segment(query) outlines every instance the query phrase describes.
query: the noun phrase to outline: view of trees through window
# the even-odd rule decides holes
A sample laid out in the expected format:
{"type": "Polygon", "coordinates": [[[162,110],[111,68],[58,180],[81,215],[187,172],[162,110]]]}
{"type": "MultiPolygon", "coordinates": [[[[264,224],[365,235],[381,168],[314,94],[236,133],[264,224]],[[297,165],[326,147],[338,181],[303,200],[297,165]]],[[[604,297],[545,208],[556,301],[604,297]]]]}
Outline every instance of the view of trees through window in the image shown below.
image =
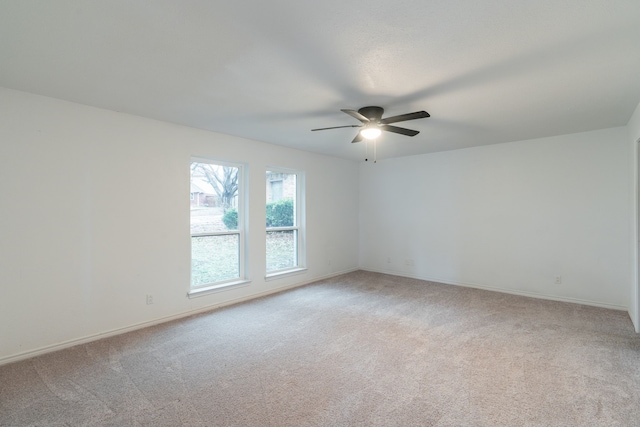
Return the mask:
{"type": "MultiPolygon", "coordinates": [[[[242,203],[242,166],[220,162],[220,163],[194,159],[190,165],[190,220],[192,267],[191,288],[199,288],[219,283],[230,282],[243,278],[243,243],[244,239],[242,203]]],[[[297,173],[273,169],[266,172],[266,191],[267,201],[265,213],[266,225],[266,273],[276,273],[301,266],[300,240],[301,235],[299,215],[299,178],[297,173]]]]}
{"type": "Polygon", "coordinates": [[[242,231],[238,223],[238,205],[240,186],[240,178],[239,167],[205,162],[191,162],[190,215],[192,266],[191,287],[195,288],[214,283],[241,278],[241,253],[242,231]]]}

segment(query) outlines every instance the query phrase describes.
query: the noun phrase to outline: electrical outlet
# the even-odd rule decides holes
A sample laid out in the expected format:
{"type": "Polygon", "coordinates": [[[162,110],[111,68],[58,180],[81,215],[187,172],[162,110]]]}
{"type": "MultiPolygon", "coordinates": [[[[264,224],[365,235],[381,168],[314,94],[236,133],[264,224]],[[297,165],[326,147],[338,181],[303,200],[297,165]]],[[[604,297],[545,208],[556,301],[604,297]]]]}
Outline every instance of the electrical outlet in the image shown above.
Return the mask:
{"type": "Polygon", "coordinates": [[[146,304],[148,305],[152,305],[153,303],[153,295],[147,294],[146,297],[146,304]]]}
{"type": "Polygon", "coordinates": [[[558,285],[562,284],[562,276],[557,275],[559,276],[555,276],[555,284],[558,285]]]}
{"type": "Polygon", "coordinates": [[[408,266],[414,266],[414,260],[412,259],[406,259],[405,261],[405,265],[408,266]]]}
{"type": "Polygon", "coordinates": [[[388,257],[387,259],[387,263],[391,263],[392,261],[391,262],[391,257],[388,257]]]}

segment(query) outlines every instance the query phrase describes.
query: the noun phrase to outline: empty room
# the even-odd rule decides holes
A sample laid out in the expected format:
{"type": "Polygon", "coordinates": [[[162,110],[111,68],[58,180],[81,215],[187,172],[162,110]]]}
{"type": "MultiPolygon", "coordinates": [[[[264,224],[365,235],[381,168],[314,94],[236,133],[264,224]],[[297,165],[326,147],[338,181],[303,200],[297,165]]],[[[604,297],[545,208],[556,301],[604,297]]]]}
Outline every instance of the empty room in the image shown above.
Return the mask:
{"type": "Polygon", "coordinates": [[[248,1],[0,0],[0,426],[640,426],[640,331],[638,178],[640,127],[640,3],[636,0],[499,1],[248,1]]]}

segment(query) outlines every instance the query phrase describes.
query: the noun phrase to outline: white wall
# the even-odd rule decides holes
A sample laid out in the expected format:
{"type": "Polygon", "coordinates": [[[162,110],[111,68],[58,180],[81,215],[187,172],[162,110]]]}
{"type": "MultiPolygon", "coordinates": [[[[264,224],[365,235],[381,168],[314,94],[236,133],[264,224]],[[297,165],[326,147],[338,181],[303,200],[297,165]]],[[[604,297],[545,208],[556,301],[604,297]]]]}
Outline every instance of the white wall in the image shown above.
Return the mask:
{"type": "Polygon", "coordinates": [[[633,210],[633,219],[632,226],[634,239],[632,242],[633,264],[631,293],[630,298],[631,299],[629,313],[631,318],[634,323],[636,332],[640,332],[640,284],[638,280],[638,263],[640,239],[637,231],[640,230],[639,197],[640,188],[638,178],[638,172],[640,168],[640,158],[638,155],[638,142],[640,139],[640,105],[639,103],[634,112],[627,125],[632,155],[631,157],[632,167],[634,171],[632,190],[633,210]]]}
{"type": "Polygon", "coordinates": [[[194,311],[358,268],[358,166],[353,162],[137,117],[0,88],[0,299],[0,364],[105,333],[194,311]],[[246,162],[250,176],[250,286],[191,299],[187,299],[190,271],[189,202],[189,162],[192,155],[246,162]],[[308,273],[264,282],[265,252],[264,233],[265,165],[306,170],[307,236],[308,273]],[[145,305],[145,294],[154,295],[154,305],[145,305]]]}
{"type": "Polygon", "coordinates": [[[574,301],[620,309],[628,310],[631,278],[631,192],[632,174],[627,128],[622,127],[591,132],[386,160],[360,166],[360,264],[362,268],[425,279],[569,301],[574,301]],[[555,284],[555,276],[562,276],[562,285],[555,284]]]}
{"type": "Polygon", "coordinates": [[[639,297],[630,291],[633,272],[633,181],[635,139],[640,136],[640,107],[625,128],[619,128],[368,163],[357,163],[0,88],[0,351],[0,364],[72,343],[216,306],[357,268],[358,260],[363,268],[421,278],[595,304],[638,311],[628,300],[639,297]],[[250,173],[250,286],[191,299],[186,298],[189,282],[189,159],[193,155],[247,162],[250,173]],[[306,170],[308,273],[264,282],[264,172],[266,165],[306,170]],[[145,306],[145,294],[154,294],[154,305],[145,306]],[[555,275],[562,275],[562,285],[553,284],[555,275]]]}

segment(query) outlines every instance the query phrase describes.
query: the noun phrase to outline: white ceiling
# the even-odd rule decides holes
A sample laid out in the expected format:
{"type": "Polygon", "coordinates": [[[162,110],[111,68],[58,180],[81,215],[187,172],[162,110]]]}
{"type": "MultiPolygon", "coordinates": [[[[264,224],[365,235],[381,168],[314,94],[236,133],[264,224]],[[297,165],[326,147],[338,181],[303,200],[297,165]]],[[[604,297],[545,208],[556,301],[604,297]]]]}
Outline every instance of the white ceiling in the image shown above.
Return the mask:
{"type": "Polygon", "coordinates": [[[433,117],[396,124],[421,131],[415,138],[386,133],[378,141],[378,158],[402,156],[626,125],[640,99],[640,0],[485,0],[439,1],[419,0],[317,1],[289,0],[183,1],[137,0],[0,0],[0,86],[166,121],[355,160],[364,159],[364,144],[350,144],[357,130],[351,128],[312,132],[311,128],[357,124],[356,120],[338,110],[382,105],[386,117],[424,109],[433,117]]]}

